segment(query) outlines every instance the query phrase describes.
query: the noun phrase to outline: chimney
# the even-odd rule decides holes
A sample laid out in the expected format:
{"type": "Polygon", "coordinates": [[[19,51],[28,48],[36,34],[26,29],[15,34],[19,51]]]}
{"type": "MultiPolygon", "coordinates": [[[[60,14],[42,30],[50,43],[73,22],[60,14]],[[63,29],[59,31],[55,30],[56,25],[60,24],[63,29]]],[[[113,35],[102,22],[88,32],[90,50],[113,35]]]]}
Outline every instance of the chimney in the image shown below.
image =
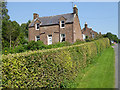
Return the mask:
{"type": "Polygon", "coordinates": [[[77,15],[78,15],[78,10],[76,4],[73,8],[73,13],[77,15]]]}
{"type": "Polygon", "coordinates": [[[101,32],[99,32],[99,35],[101,35],[101,32]]]}
{"type": "Polygon", "coordinates": [[[35,19],[40,16],[36,13],[33,13],[33,19],[35,19]]]}
{"type": "Polygon", "coordinates": [[[87,28],[87,22],[85,22],[85,28],[87,28]]]}

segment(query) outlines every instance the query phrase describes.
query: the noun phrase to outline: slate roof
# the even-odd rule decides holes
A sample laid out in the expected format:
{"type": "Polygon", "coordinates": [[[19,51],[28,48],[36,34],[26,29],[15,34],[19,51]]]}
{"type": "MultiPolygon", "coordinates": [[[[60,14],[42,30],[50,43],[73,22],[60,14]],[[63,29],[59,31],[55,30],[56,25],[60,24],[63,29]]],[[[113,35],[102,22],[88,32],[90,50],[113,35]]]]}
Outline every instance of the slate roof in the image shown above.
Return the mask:
{"type": "MultiPolygon", "coordinates": [[[[66,19],[66,23],[72,23],[74,18],[74,14],[73,13],[69,13],[67,14],[63,14],[54,16],[42,17],[36,18],[41,22],[41,26],[48,25],[60,24],[59,23],[59,18],[64,17],[66,19]]],[[[29,27],[35,26],[34,25],[34,24],[36,20],[33,20],[30,25],[29,27]]]]}

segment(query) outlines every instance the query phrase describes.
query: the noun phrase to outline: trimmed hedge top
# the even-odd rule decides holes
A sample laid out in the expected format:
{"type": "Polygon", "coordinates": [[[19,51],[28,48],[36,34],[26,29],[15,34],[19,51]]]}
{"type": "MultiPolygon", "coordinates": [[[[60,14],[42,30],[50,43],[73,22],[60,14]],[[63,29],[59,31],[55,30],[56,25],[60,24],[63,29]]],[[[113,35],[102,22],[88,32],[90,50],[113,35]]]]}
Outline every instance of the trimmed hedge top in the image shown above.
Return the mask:
{"type": "Polygon", "coordinates": [[[2,59],[3,63],[2,77],[2,81],[3,87],[16,88],[28,88],[47,87],[51,87],[55,88],[56,87],[60,87],[64,80],[71,80],[75,78],[76,77],[79,70],[84,68],[89,64],[92,62],[92,58],[94,58],[97,54],[102,52],[104,49],[109,47],[110,46],[109,41],[109,39],[105,38],[103,39],[95,40],[95,41],[82,44],[78,45],[69,46],[60,48],[49,49],[45,50],[31,51],[22,53],[14,54],[3,55],[2,59]]]}

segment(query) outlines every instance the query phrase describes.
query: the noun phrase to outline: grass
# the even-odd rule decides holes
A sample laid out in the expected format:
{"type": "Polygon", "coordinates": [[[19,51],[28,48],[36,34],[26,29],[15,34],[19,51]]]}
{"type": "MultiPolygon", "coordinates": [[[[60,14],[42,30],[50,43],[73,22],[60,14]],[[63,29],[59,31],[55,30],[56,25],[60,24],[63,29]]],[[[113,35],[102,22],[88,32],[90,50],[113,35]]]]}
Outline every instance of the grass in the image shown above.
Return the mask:
{"type": "Polygon", "coordinates": [[[90,65],[85,69],[80,71],[78,75],[75,79],[74,81],[69,81],[71,82],[67,83],[67,89],[68,87],[71,88],[114,88],[115,84],[115,65],[114,67],[115,63],[115,56],[114,49],[110,47],[110,48],[107,49],[102,52],[101,55],[97,56],[94,60],[94,63],[90,65]]]}

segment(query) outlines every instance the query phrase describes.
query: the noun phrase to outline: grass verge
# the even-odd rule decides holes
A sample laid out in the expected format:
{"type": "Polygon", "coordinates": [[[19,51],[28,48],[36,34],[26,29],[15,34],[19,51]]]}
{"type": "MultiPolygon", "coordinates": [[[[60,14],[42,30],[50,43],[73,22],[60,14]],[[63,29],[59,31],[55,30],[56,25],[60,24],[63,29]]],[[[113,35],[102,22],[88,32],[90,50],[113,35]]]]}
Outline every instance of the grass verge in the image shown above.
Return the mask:
{"type": "Polygon", "coordinates": [[[89,65],[88,67],[83,70],[80,70],[79,74],[78,75],[75,79],[74,81],[67,82],[66,80],[67,84],[66,87],[69,88],[114,88],[115,82],[114,83],[115,79],[115,56],[114,49],[111,47],[107,49],[102,52],[101,55],[96,56],[96,58],[94,58],[93,64],[89,65]]]}

